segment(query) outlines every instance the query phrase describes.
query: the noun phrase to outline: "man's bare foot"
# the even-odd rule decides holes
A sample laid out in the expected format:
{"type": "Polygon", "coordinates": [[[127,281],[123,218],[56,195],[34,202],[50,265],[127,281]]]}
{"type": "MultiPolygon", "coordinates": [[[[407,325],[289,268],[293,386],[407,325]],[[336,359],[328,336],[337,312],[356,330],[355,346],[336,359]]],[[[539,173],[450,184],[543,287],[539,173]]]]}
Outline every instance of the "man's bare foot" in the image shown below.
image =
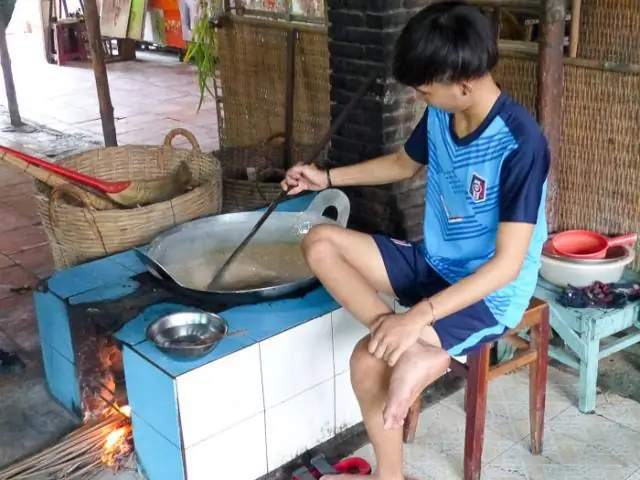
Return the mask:
{"type": "Polygon", "coordinates": [[[402,355],[393,369],[391,376],[387,403],[383,412],[384,428],[389,429],[402,427],[410,406],[426,387],[445,372],[449,361],[448,354],[441,349],[430,345],[417,344],[411,347],[402,355]]]}

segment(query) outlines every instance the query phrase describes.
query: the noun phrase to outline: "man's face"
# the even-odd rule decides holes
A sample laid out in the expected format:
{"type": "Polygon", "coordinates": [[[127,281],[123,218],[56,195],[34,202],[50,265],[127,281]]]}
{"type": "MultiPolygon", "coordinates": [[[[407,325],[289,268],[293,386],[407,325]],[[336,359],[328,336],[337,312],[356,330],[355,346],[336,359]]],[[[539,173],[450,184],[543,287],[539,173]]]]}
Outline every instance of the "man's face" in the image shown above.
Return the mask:
{"type": "Polygon", "coordinates": [[[465,91],[468,91],[468,86],[460,83],[433,83],[415,88],[417,98],[437,108],[451,113],[455,113],[466,110],[470,104],[470,95],[465,95],[465,91]]]}

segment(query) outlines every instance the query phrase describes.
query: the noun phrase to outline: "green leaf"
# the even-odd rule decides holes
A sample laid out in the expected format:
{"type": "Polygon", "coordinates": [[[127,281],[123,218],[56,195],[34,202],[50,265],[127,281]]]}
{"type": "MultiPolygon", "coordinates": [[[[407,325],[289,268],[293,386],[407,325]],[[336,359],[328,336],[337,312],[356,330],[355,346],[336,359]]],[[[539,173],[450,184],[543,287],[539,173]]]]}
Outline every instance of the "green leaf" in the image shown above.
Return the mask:
{"type": "MultiPolygon", "coordinates": [[[[197,71],[200,96],[197,111],[201,108],[207,93],[215,99],[215,94],[209,86],[209,82],[213,80],[215,69],[217,62],[217,40],[215,30],[210,26],[208,14],[202,14],[196,23],[192,32],[192,39],[188,44],[187,50],[184,58],[184,62],[194,62],[197,71]]],[[[205,0],[201,4],[201,12],[210,12],[212,6],[205,0]]]]}

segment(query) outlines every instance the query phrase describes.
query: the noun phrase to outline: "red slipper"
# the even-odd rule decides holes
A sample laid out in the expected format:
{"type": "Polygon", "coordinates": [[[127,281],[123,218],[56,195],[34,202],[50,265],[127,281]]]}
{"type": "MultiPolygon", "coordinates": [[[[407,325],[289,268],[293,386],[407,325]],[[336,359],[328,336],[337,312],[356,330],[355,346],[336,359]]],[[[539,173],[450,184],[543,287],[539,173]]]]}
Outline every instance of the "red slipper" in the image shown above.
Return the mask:
{"type": "Polygon", "coordinates": [[[367,475],[371,474],[372,469],[369,463],[365,459],[358,457],[349,457],[340,461],[333,466],[335,470],[342,474],[352,474],[367,475]]]}

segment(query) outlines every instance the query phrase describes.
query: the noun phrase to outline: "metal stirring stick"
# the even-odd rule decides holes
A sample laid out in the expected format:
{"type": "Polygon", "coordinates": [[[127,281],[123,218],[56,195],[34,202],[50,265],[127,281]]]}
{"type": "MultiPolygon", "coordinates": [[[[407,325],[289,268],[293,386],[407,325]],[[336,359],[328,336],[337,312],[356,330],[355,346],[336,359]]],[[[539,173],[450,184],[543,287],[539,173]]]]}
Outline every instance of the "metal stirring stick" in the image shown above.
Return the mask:
{"type": "MultiPolygon", "coordinates": [[[[377,72],[373,71],[363,83],[360,88],[347,105],[341,112],[325,134],[305,159],[301,162],[306,165],[310,164],[315,161],[338,128],[343,124],[347,117],[362,99],[372,85],[377,76],[377,72]]],[[[287,191],[283,190],[276,199],[271,202],[267,209],[250,232],[218,270],[209,284],[207,289],[211,291],[220,279],[221,280],[231,264],[245,248],[278,205],[287,195],[287,191]]]]}

